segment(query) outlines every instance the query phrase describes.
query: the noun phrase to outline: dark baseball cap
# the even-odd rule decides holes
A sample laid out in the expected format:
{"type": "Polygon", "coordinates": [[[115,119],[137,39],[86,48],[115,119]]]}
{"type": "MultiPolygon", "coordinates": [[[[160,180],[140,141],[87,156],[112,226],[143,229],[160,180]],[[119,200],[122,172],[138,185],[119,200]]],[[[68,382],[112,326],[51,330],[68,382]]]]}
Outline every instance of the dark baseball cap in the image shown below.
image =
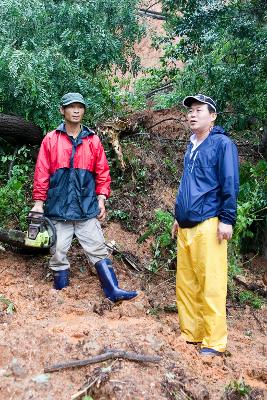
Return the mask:
{"type": "Polygon", "coordinates": [[[196,101],[202,103],[210,105],[214,110],[216,112],[217,112],[216,108],[216,104],[214,100],[210,97],[206,96],[202,94],[196,94],[198,95],[189,96],[184,99],[182,103],[185,107],[189,107],[193,104],[192,103],[196,101]]]}
{"type": "Polygon", "coordinates": [[[64,95],[63,95],[60,102],[60,105],[63,107],[73,103],[80,103],[84,105],[84,107],[86,107],[86,103],[83,97],[80,93],[68,93],[64,95]]]}

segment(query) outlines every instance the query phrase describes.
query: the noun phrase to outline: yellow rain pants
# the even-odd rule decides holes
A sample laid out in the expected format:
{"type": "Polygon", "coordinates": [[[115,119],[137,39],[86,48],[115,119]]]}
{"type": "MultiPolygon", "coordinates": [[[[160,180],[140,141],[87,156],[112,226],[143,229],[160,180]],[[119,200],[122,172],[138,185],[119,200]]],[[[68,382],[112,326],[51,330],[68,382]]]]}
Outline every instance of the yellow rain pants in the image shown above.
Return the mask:
{"type": "Polygon", "coordinates": [[[208,347],[222,352],[226,350],[227,338],[226,311],[227,277],[227,242],[225,239],[219,244],[217,237],[218,217],[207,220],[192,228],[178,229],[178,242],[177,275],[176,282],[178,311],[181,333],[186,341],[202,343],[201,347],[208,347]]]}

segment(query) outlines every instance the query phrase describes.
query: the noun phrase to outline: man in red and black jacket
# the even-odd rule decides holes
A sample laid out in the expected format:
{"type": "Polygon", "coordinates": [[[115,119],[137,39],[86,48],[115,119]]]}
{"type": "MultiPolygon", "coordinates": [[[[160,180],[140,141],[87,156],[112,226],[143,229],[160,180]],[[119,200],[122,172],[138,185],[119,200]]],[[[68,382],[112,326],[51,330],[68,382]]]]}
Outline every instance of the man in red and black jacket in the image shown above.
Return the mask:
{"type": "Polygon", "coordinates": [[[136,296],[136,291],[126,291],[119,288],[117,279],[111,261],[107,257],[107,251],[99,221],[105,220],[105,201],[110,194],[110,176],[108,164],[104,150],[99,138],[92,130],[81,124],[85,111],[86,104],[82,95],[78,93],[67,93],[62,97],[60,111],[65,121],[56,129],[46,135],[41,145],[35,169],[33,195],[35,203],[32,211],[43,213],[54,222],[57,233],[57,241],[49,264],[54,273],[54,287],[59,290],[69,285],[69,269],[70,265],[67,256],[74,233],[78,239],[88,257],[95,266],[106,297],[115,302],[119,300],[130,299],[136,296]]]}

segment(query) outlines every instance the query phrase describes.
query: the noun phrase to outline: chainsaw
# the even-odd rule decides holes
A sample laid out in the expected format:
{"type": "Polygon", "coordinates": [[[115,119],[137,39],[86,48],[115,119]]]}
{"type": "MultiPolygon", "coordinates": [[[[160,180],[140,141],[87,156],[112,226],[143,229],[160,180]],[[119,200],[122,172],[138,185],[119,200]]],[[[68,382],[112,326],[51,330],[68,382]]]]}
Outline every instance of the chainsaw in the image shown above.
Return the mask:
{"type": "Polygon", "coordinates": [[[48,249],[53,246],[56,242],[56,230],[54,225],[51,220],[45,217],[43,213],[35,212],[31,211],[27,218],[28,226],[28,230],[25,232],[17,230],[12,230],[0,229],[0,242],[1,242],[17,249],[27,249],[31,248],[42,249],[48,249]]]}

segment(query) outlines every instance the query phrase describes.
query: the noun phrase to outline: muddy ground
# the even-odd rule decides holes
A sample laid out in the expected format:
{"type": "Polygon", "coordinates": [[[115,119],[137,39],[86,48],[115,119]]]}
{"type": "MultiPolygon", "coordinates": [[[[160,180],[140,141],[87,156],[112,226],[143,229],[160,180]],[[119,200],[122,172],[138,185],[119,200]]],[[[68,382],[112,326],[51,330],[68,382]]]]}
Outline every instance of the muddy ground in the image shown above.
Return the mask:
{"type": "MultiPolygon", "coordinates": [[[[172,209],[182,164],[182,158],[188,133],[184,128],[183,116],[175,109],[166,114],[165,110],[152,114],[139,114],[138,119],[143,118],[143,136],[122,138],[124,155],[128,167],[124,173],[116,172],[112,152],[108,152],[113,174],[113,196],[109,203],[109,219],[103,226],[107,242],[114,239],[118,246],[134,255],[140,271],[135,270],[117,256],[112,255],[121,287],[139,290],[139,297],[130,301],[114,305],[105,300],[93,267],[89,265],[79,246],[75,241],[69,253],[71,264],[71,285],[60,292],[52,289],[52,278],[47,267],[48,256],[31,256],[15,254],[6,250],[0,250],[0,294],[11,301],[16,309],[12,313],[8,313],[8,306],[0,301],[0,400],[53,400],[82,399],[77,395],[84,385],[90,386],[89,392],[94,400],[104,400],[212,399],[267,399],[267,377],[266,308],[257,311],[228,299],[228,316],[229,338],[228,350],[224,357],[210,358],[201,358],[196,347],[185,343],[180,334],[177,313],[173,311],[175,303],[175,271],[165,269],[164,264],[156,275],[146,270],[152,258],[151,246],[152,237],[138,245],[137,240],[146,230],[156,208],[167,210],[172,209]],[[142,354],[161,356],[161,361],[157,363],[141,363],[121,359],[44,374],[44,367],[75,359],[81,360],[103,353],[109,348],[142,354]],[[228,392],[227,398],[224,390],[230,382],[242,380],[253,389],[247,397],[228,392]],[[163,118],[179,118],[174,122],[167,121],[151,128],[151,120],[155,124],[163,118]]],[[[261,257],[252,258],[246,271],[246,281],[256,281],[264,288],[262,278],[267,265],[261,257]]]]}
{"type": "MultiPolygon", "coordinates": [[[[168,399],[221,399],[227,384],[231,381],[243,378],[254,390],[254,399],[263,399],[267,381],[266,360],[267,353],[266,338],[263,331],[267,316],[266,310],[252,311],[249,306],[243,307],[228,305],[229,342],[227,356],[202,360],[194,346],[186,344],[180,336],[179,325],[176,313],[163,311],[164,307],[175,303],[175,282],[173,277],[162,272],[159,276],[136,272],[124,263],[115,259],[117,273],[122,287],[138,289],[140,295],[132,301],[114,305],[105,300],[94,272],[78,246],[73,246],[70,255],[72,266],[70,287],[60,291],[54,291],[47,266],[47,258],[16,255],[5,251],[0,253],[1,293],[15,304],[16,311],[9,315],[4,305],[0,314],[0,400],[54,399],[61,400],[69,399],[82,388],[84,384],[98,378],[98,384],[93,385],[91,395],[95,399],[137,400],[168,399]],[[103,363],[44,374],[45,366],[75,359],[81,360],[104,352],[109,348],[162,357],[160,363],[154,364],[132,362],[125,360],[111,360],[103,363]]],[[[105,229],[107,240],[116,238],[118,245],[130,247],[130,243],[135,243],[137,236],[122,230],[118,223],[110,223],[105,229]]],[[[148,253],[146,246],[133,246],[129,249],[144,261],[148,253]]]]}

